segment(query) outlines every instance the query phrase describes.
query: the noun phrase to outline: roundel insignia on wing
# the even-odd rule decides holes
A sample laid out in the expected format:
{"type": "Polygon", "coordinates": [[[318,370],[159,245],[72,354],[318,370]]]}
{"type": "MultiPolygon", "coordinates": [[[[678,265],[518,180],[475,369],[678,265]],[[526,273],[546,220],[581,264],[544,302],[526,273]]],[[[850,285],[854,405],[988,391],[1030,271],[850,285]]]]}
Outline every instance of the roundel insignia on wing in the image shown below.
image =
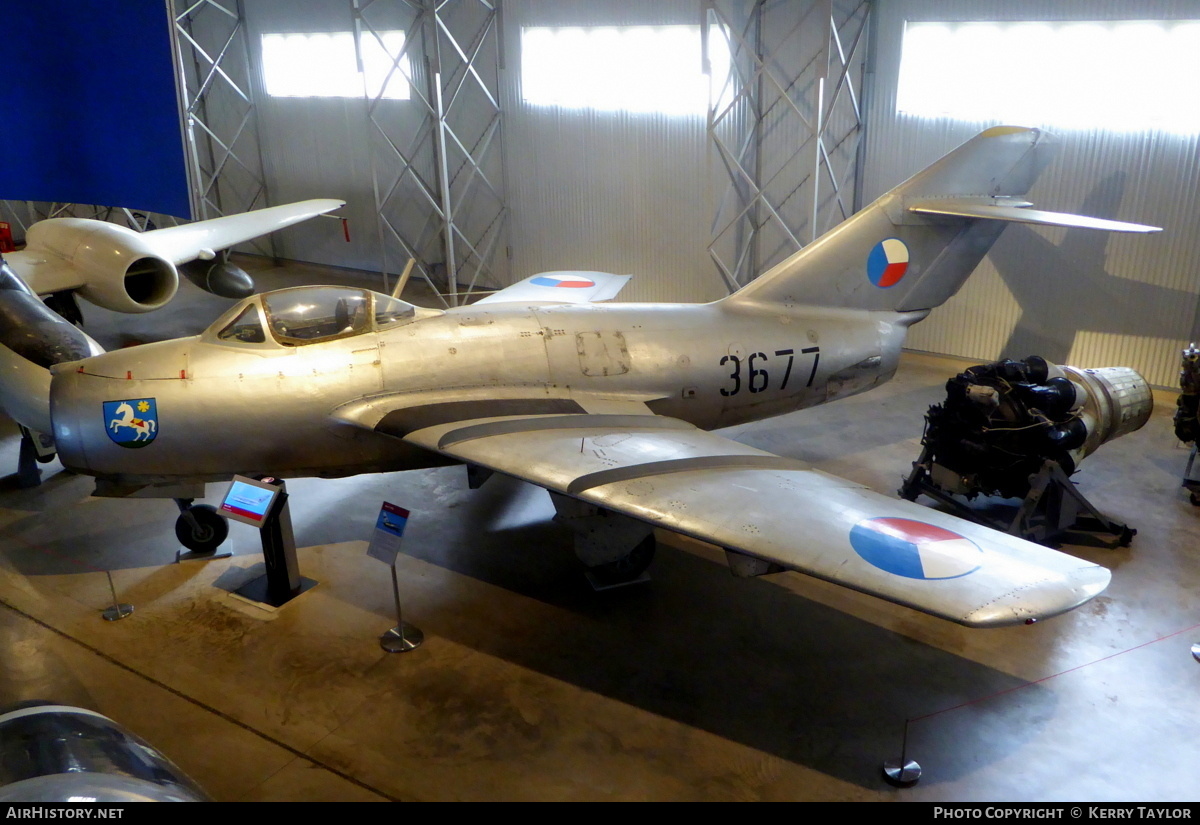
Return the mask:
{"type": "Polygon", "coordinates": [[[876,286],[882,288],[892,287],[902,279],[906,273],[909,261],[909,250],[903,242],[896,238],[888,238],[875,245],[868,256],[867,265],[867,273],[870,281],[876,286]]]}
{"type": "Polygon", "coordinates": [[[934,580],[957,578],[978,570],[982,561],[982,550],[971,540],[957,533],[931,524],[904,518],[882,517],[862,520],[850,530],[850,543],[859,556],[872,565],[887,572],[913,579],[934,580]]]}
{"type": "Polygon", "coordinates": [[[595,281],[574,273],[564,273],[562,274],[544,274],[533,278],[529,283],[540,286],[564,288],[589,288],[595,286],[595,281]]]}

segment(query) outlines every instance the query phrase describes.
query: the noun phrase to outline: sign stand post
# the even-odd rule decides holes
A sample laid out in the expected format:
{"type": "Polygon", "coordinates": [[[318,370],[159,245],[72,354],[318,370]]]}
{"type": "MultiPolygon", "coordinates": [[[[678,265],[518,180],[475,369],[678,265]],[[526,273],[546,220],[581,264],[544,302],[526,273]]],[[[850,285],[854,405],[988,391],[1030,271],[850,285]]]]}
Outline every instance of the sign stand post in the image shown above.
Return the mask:
{"type": "Polygon", "coordinates": [[[380,646],[387,652],[408,652],[421,645],[425,637],[420,629],[403,621],[396,566],[402,537],[410,511],[387,502],[383,502],[376,524],[375,530],[368,548],[368,555],[389,564],[391,569],[392,585],[397,624],[379,637],[380,646]]]}

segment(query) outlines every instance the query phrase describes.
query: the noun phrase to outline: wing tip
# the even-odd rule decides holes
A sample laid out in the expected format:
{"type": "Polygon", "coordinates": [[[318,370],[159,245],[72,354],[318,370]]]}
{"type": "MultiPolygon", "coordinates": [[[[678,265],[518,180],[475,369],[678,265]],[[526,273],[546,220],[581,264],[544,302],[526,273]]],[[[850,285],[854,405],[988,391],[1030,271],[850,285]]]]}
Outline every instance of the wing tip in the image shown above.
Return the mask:
{"type": "Polygon", "coordinates": [[[1017,589],[974,610],[957,621],[961,624],[975,628],[1000,627],[1033,623],[1065,613],[1086,603],[1103,592],[1111,581],[1111,571],[1099,565],[1085,565],[1033,585],[1017,589]]]}

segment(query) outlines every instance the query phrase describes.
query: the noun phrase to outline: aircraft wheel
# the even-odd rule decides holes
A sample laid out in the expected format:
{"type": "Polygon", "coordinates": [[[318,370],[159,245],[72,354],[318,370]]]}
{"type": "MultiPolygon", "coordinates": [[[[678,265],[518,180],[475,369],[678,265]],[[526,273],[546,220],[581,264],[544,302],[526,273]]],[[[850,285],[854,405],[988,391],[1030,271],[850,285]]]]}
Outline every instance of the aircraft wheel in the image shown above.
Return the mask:
{"type": "Polygon", "coordinates": [[[190,551],[205,554],[215,552],[217,548],[228,536],[228,521],[218,514],[214,506],[201,504],[192,506],[178,517],[175,526],[177,540],[190,551]]]}
{"type": "Polygon", "coordinates": [[[656,549],[656,542],[653,532],[631,550],[627,555],[615,561],[589,568],[588,571],[592,578],[607,585],[617,584],[632,581],[642,575],[653,561],[656,549]]]}

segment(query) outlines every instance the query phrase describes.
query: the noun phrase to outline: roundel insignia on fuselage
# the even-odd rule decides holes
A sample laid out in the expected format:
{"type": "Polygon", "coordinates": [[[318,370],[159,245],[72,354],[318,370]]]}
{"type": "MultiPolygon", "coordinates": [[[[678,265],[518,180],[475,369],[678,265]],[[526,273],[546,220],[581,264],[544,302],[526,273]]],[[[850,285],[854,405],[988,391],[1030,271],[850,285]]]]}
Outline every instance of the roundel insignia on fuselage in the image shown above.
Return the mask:
{"type": "Polygon", "coordinates": [[[862,520],[850,530],[850,543],[859,556],[872,565],[887,572],[913,579],[938,580],[961,577],[978,570],[982,562],[982,550],[971,540],[950,530],[923,522],[903,518],[882,517],[862,520]]]}
{"type": "Polygon", "coordinates": [[[568,288],[589,288],[595,286],[595,281],[580,275],[569,273],[564,274],[546,274],[537,276],[531,279],[530,283],[538,286],[568,288]]]}
{"type": "Polygon", "coordinates": [[[878,243],[872,248],[867,261],[867,272],[869,280],[877,287],[888,288],[898,283],[905,276],[909,262],[909,251],[904,242],[896,238],[888,238],[878,243]]]}

